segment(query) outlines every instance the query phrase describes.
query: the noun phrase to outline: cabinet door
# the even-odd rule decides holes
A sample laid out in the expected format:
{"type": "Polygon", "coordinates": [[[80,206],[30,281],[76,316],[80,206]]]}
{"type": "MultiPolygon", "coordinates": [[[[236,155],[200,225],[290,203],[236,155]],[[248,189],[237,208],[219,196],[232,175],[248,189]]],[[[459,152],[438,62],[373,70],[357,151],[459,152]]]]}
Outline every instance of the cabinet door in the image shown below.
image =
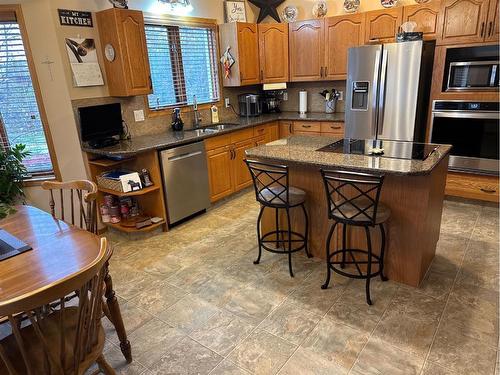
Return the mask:
{"type": "Polygon", "coordinates": [[[394,42],[395,40],[395,36],[401,23],[402,19],[403,7],[398,7],[400,8],[387,9],[372,11],[366,13],[365,32],[365,43],[394,42]]]}
{"type": "Polygon", "coordinates": [[[440,31],[439,15],[440,3],[435,2],[421,5],[417,5],[405,6],[403,12],[403,22],[415,22],[417,25],[416,31],[423,32],[424,38],[426,40],[436,40],[440,35],[441,29],[440,31]]]}
{"type": "Polygon", "coordinates": [[[277,23],[273,24],[258,24],[259,39],[260,73],[262,83],[276,83],[287,82],[289,79],[289,67],[288,44],[288,25],[285,23],[277,23]]]}
{"type": "Polygon", "coordinates": [[[323,79],[324,63],[324,20],[307,20],[289,24],[290,68],[290,81],[313,81],[323,79]]]}
{"type": "Polygon", "coordinates": [[[499,27],[499,0],[490,0],[488,17],[488,21],[486,35],[486,41],[498,41],[500,32],[499,27]]]}
{"type": "Polygon", "coordinates": [[[231,176],[231,158],[232,154],[229,147],[223,147],[213,150],[207,151],[207,155],[210,190],[210,198],[212,202],[231,194],[233,192],[233,188],[231,176]]]}
{"type": "Polygon", "coordinates": [[[280,138],[279,135],[279,124],[277,123],[270,123],[272,124],[268,124],[268,134],[270,142],[274,141],[280,138]]]}
{"type": "Polygon", "coordinates": [[[488,0],[444,0],[441,5],[442,28],[443,28],[440,44],[455,44],[466,43],[483,42],[487,29],[486,24],[489,4],[488,0]]]}
{"type": "Polygon", "coordinates": [[[246,158],[245,151],[255,146],[255,141],[253,138],[242,142],[238,143],[234,145],[232,151],[233,155],[232,163],[232,172],[234,184],[234,191],[238,191],[252,184],[252,179],[247,166],[244,160],[246,158]]]}
{"type": "Polygon", "coordinates": [[[127,88],[128,96],[150,94],[152,91],[150,75],[150,71],[146,41],[143,16],[142,12],[129,10],[123,11],[118,11],[121,46],[124,61],[125,81],[127,88]]]}
{"type": "Polygon", "coordinates": [[[349,48],[362,45],[364,40],[364,25],[365,15],[362,13],[350,15],[325,18],[325,75],[327,79],[336,80],[344,80],[347,76],[347,56],[349,48]]]}
{"type": "Polygon", "coordinates": [[[239,55],[240,77],[241,85],[260,84],[259,54],[258,47],[258,32],[256,24],[246,23],[238,23],[237,26],[238,51],[239,55]]]}
{"type": "Polygon", "coordinates": [[[293,125],[293,130],[294,134],[298,134],[300,132],[307,132],[320,133],[321,129],[321,124],[320,122],[310,121],[295,121],[293,125]]]}
{"type": "Polygon", "coordinates": [[[280,138],[285,138],[293,134],[293,123],[290,121],[281,121],[279,127],[279,134],[280,138]]]}

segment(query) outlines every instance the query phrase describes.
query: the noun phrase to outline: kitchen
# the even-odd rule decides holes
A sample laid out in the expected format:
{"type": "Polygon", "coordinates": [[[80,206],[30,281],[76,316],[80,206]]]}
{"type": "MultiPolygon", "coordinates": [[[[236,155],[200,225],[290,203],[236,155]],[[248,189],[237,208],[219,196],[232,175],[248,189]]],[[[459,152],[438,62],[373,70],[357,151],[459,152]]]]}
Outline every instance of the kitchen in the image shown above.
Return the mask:
{"type": "MultiPolygon", "coordinates": [[[[144,373],[371,373],[496,373],[498,317],[498,41],[497,2],[444,1],[370,8],[352,13],[339,9],[323,14],[321,6],[281,4],[277,23],[263,3],[242,2],[246,21],[270,14],[263,22],[229,22],[220,15],[204,19],[209,12],[197,1],[175,9],[193,9],[197,17],[172,15],[128,2],[130,10],[106,5],[92,11],[94,27],[77,35],[96,40],[97,60],[102,69],[107,96],[99,86],[80,88],[67,81],[76,134],[81,144],[85,174],[73,173],[96,184],[95,207],[99,233],[109,239],[115,249],[108,266],[113,281],[106,296],[112,316],[102,321],[106,335],[104,357],[116,371],[144,373]],[[351,188],[342,198],[358,213],[348,218],[339,216],[341,191],[328,191],[328,183],[349,180],[351,188]],[[364,175],[379,193],[357,191],[364,175]],[[457,16],[465,14],[473,21],[458,25],[457,16]],[[272,183],[258,178],[263,172],[272,183]],[[373,356],[388,358],[381,363],[373,356]]],[[[49,197],[26,187],[27,204],[44,208],[49,197]]],[[[56,22],[56,31],[69,37],[77,34],[56,22]]],[[[35,61],[40,76],[51,67],[35,61]]],[[[13,215],[0,226],[9,231],[13,215]]],[[[59,169],[68,169],[59,153],[59,169]]],[[[68,65],[62,76],[73,78],[68,65]]],[[[99,358],[99,369],[111,372],[99,358]]]]}

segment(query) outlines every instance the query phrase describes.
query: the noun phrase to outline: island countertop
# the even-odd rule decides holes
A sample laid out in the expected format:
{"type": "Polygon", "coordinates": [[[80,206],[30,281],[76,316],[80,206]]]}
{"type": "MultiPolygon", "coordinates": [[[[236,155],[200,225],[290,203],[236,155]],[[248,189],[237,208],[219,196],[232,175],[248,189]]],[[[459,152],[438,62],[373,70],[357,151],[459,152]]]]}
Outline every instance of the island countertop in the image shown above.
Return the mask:
{"type": "Polygon", "coordinates": [[[451,145],[432,145],[437,148],[423,161],[391,158],[378,156],[347,154],[318,151],[319,149],[332,143],[341,138],[319,136],[302,136],[296,135],[252,148],[246,151],[247,157],[265,161],[288,164],[311,166],[319,168],[342,169],[369,172],[381,172],[387,174],[410,175],[427,175],[438,165],[440,161],[448,155],[451,149],[451,145]]]}

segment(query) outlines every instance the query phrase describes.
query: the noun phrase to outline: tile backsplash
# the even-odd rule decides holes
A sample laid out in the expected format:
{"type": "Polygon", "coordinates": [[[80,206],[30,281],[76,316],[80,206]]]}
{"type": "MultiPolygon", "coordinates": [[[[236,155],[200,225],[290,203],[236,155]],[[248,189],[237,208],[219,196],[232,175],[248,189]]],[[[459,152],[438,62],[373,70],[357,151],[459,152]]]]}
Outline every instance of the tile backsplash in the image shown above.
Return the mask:
{"type": "MultiPolygon", "coordinates": [[[[127,126],[132,137],[136,137],[141,135],[158,134],[170,128],[171,118],[171,114],[152,116],[148,117],[145,112],[145,120],[136,122],[134,118],[134,110],[145,110],[147,104],[143,96],[122,98],[114,97],[93,98],[72,100],[72,104],[76,120],[79,127],[78,107],[81,107],[121,102],[123,118],[127,126]]],[[[344,91],[345,96],[345,82],[341,81],[334,82],[315,82],[293,83],[288,83],[288,100],[282,103],[281,108],[284,111],[290,111],[294,112],[298,111],[298,103],[299,91],[303,89],[309,91],[308,100],[308,112],[325,112],[325,103],[323,97],[318,94],[325,89],[329,90],[333,88],[344,91]]],[[[245,93],[258,93],[262,90],[260,85],[251,86],[232,88],[223,88],[222,93],[222,98],[229,98],[236,112],[238,112],[238,95],[245,93]]],[[[231,108],[225,108],[223,104],[219,108],[219,116],[221,122],[229,122],[234,121],[237,116],[231,108]]],[[[182,112],[182,117],[186,128],[192,127],[193,119],[193,112],[189,111],[182,112]]],[[[211,118],[209,109],[200,110],[202,124],[210,124],[211,118]]],[[[338,101],[336,112],[344,112],[344,101],[338,101]]]]}

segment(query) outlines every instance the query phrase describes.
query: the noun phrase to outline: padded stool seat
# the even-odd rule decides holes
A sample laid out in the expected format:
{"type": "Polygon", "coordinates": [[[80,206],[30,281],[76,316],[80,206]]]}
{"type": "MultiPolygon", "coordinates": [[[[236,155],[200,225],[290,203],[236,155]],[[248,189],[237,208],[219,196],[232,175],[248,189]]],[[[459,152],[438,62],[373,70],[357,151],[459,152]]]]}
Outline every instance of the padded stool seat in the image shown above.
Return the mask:
{"type": "MultiPolygon", "coordinates": [[[[276,205],[281,205],[285,206],[286,198],[286,188],[279,186],[275,186],[267,188],[260,191],[260,194],[265,201],[271,204],[276,205]]],[[[288,195],[289,201],[287,202],[289,206],[295,206],[304,203],[306,196],[306,192],[298,188],[290,186],[288,195]]]]}

